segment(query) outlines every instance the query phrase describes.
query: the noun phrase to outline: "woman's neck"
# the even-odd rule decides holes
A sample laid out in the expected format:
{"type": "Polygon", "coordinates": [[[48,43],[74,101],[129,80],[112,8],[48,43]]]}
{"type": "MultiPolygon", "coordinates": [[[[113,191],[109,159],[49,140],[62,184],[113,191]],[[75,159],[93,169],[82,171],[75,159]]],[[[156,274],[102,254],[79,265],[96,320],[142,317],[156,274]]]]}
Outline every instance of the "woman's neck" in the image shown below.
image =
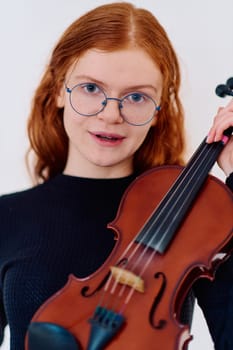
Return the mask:
{"type": "Polygon", "coordinates": [[[92,165],[87,167],[87,166],[83,167],[82,165],[79,166],[72,164],[72,162],[67,161],[67,163],[64,169],[63,173],[67,175],[82,177],[89,178],[120,178],[125,177],[130,175],[134,172],[133,171],[132,167],[127,164],[127,166],[124,165],[124,164],[116,166],[98,166],[92,165]]]}

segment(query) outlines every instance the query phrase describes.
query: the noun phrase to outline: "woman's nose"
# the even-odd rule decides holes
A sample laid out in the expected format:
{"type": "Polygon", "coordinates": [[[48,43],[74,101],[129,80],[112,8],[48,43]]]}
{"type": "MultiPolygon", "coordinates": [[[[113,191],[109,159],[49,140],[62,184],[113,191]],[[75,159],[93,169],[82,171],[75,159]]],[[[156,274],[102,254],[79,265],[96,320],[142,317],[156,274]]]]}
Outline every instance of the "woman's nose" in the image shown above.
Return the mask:
{"type": "Polygon", "coordinates": [[[121,110],[121,101],[115,98],[107,98],[105,102],[104,100],[103,106],[104,104],[104,109],[97,115],[99,118],[107,121],[110,123],[121,123],[124,121],[121,115],[120,108],[121,110]]]}

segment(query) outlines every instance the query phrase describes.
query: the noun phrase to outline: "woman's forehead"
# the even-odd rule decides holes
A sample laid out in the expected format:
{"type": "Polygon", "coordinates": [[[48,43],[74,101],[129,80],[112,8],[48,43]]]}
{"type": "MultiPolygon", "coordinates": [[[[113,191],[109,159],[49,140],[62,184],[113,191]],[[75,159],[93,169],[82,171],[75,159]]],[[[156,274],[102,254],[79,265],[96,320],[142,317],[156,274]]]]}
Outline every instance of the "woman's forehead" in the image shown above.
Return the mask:
{"type": "Polygon", "coordinates": [[[79,78],[84,79],[89,77],[101,82],[111,85],[111,86],[124,85],[136,86],[145,85],[151,86],[158,90],[162,85],[162,76],[161,72],[156,64],[148,54],[144,50],[137,48],[130,48],[126,49],[108,52],[95,49],[88,50],[73,64],[67,74],[67,78],[75,84],[79,78]]]}

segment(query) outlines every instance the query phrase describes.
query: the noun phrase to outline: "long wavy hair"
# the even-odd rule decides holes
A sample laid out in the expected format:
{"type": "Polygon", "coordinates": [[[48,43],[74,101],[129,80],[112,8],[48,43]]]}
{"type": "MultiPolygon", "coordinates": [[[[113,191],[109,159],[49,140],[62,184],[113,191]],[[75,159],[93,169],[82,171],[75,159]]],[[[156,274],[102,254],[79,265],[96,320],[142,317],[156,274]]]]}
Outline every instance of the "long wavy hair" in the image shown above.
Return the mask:
{"type": "Polygon", "coordinates": [[[133,4],[117,2],[100,6],[86,13],[69,26],[59,40],[52,53],[50,61],[47,66],[35,94],[28,122],[28,132],[30,144],[27,161],[36,182],[44,181],[63,171],[67,160],[68,152],[68,139],[63,124],[63,109],[57,107],[57,97],[65,78],[66,73],[71,66],[86,50],[96,48],[109,52],[136,46],[144,50],[158,66],[162,74],[163,80],[163,87],[161,101],[161,110],[155,126],[150,129],[143,143],[134,155],[134,171],[140,173],[156,165],[169,164],[183,164],[184,140],[184,121],[182,106],[179,97],[180,79],[180,71],[177,56],[165,31],[159,22],[148,10],[137,8],[133,4]],[[33,152],[33,164],[29,156],[33,152]]]}

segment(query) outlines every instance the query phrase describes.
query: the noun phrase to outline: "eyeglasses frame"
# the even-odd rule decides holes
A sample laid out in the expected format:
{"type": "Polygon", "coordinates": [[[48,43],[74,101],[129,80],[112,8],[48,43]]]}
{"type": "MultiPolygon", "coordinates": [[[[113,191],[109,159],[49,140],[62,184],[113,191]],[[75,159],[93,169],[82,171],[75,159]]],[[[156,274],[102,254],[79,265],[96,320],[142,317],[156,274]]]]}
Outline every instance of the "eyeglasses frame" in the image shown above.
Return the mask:
{"type": "Polygon", "coordinates": [[[161,110],[161,106],[157,105],[153,98],[145,93],[137,93],[148,98],[153,102],[155,106],[155,110],[153,115],[152,115],[150,119],[143,123],[137,124],[139,123],[133,123],[128,121],[121,112],[121,110],[123,107],[122,103],[126,97],[133,95],[132,94],[132,93],[126,95],[121,98],[112,97],[108,97],[103,89],[96,84],[95,84],[101,91],[105,97],[105,99],[102,103],[103,107],[97,112],[92,114],[86,114],[78,112],[73,105],[71,100],[71,96],[72,92],[77,86],[81,86],[89,83],[80,83],[75,85],[71,88],[68,87],[66,83],[65,84],[65,89],[68,94],[69,92],[69,101],[71,106],[76,113],[82,116],[89,117],[95,116],[102,112],[106,106],[108,101],[110,100],[117,101],[118,103],[120,114],[123,120],[127,123],[134,126],[142,126],[148,124],[154,117],[156,112],[161,110]]]}

